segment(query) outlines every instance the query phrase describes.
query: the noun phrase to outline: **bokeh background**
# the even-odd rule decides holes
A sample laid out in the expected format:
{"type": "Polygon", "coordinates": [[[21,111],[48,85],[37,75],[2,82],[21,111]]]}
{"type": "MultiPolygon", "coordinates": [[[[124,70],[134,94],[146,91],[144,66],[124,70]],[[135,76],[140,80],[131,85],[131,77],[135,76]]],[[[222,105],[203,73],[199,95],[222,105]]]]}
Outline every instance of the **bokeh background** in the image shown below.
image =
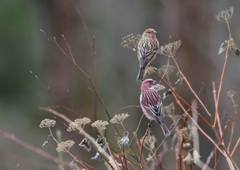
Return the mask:
{"type": "MultiPolygon", "coordinates": [[[[103,99],[111,116],[118,110],[126,106],[139,104],[140,83],[135,81],[138,69],[138,61],[135,53],[128,49],[121,47],[122,38],[131,33],[135,35],[140,34],[148,27],[154,28],[158,32],[157,36],[161,45],[180,39],[182,40],[182,45],[177,54],[177,61],[193,87],[198,92],[201,88],[205,89],[200,96],[212,114],[214,110],[212,91],[212,80],[218,84],[225,55],[217,55],[221,43],[228,38],[228,34],[226,25],[215,20],[216,13],[231,6],[235,8],[230,24],[233,36],[237,45],[239,45],[240,32],[239,8],[240,4],[239,0],[207,0],[199,1],[187,0],[183,1],[175,0],[131,0],[112,1],[104,0],[22,0],[6,0],[0,2],[0,78],[0,130],[13,134],[24,141],[36,147],[41,147],[48,134],[48,130],[39,128],[40,121],[45,118],[54,118],[51,114],[39,111],[37,106],[58,106],[59,104],[28,71],[32,70],[43,83],[49,86],[62,104],[71,107],[71,97],[74,105],[74,109],[81,117],[86,116],[92,119],[108,119],[100,103],[96,108],[98,114],[94,117],[94,95],[88,88],[88,84],[82,74],[48,43],[47,38],[40,30],[44,30],[48,36],[55,36],[60,45],[67,51],[66,45],[62,38],[63,34],[70,46],[77,62],[88,74],[91,69],[97,88],[103,99]]],[[[16,169],[17,165],[22,169],[28,170],[57,169],[56,165],[50,161],[32,152],[1,136],[0,141],[0,169],[16,169]]],[[[221,98],[220,107],[221,114],[225,114],[224,125],[226,117],[233,115],[230,100],[225,93],[230,90],[238,91],[235,97],[237,105],[239,104],[240,70],[240,59],[230,52],[221,98]]],[[[128,129],[135,129],[142,113],[139,108],[135,107],[121,111],[130,113],[130,117],[126,122],[128,129]]],[[[76,146],[72,152],[98,169],[106,169],[100,166],[103,162],[94,162],[89,159],[94,155],[94,151],[88,153],[76,146]]],[[[63,121],[59,120],[55,129],[61,129],[63,140],[74,139],[77,145],[82,139],[80,135],[67,133],[63,121]]],[[[201,153],[202,160],[206,161],[209,151],[214,147],[200,134],[201,153]]],[[[169,152],[162,161],[167,169],[175,169],[175,158],[173,150],[169,152]]],[[[184,84],[176,90],[188,101],[195,99],[184,84]]],[[[159,54],[153,65],[159,67],[166,64],[167,59],[159,54]]],[[[55,143],[51,143],[42,149],[57,156],[55,143]]],[[[153,125],[153,132],[157,137],[161,142],[162,136],[157,125],[153,125]]],[[[234,144],[239,136],[239,125],[235,125],[234,144]]],[[[228,169],[225,160],[222,160],[218,169],[228,169]]],[[[142,130],[139,135],[143,135],[148,121],[144,118],[142,130]]],[[[233,158],[237,161],[239,157],[240,151],[238,148],[233,158]]],[[[76,116],[63,110],[68,117],[75,118],[76,116]]],[[[170,97],[164,104],[168,104],[174,99],[170,97]]],[[[96,135],[89,127],[89,133],[96,135]]],[[[212,136],[210,129],[204,128],[212,136]]],[[[182,113],[178,108],[176,114],[182,113]]],[[[200,125],[204,127],[204,123],[199,121],[200,125]]],[[[199,111],[206,115],[200,107],[199,111]]],[[[71,160],[67,155],[65,160],[71,160]]],[[[229,136],[229,129],[225,135],[229,136]]],[[[171,124],[169,119],[166,124],[171,124]]],[[[170,138],[168,142],[170,146],[170,138]]]]}

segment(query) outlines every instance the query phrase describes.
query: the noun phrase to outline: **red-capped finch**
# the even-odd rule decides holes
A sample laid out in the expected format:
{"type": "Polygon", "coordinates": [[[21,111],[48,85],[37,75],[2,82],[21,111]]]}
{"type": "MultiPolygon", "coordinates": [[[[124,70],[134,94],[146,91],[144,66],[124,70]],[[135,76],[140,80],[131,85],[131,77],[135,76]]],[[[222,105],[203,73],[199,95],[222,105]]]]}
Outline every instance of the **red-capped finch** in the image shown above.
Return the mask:
{"type": "Polygon", "coordinates": [[[141,90],[140,101],[141,108],[144,114],[149,120],[153,120],[159,123],[162,129],[165,136],[169,136],[170,134],[170,132],[167,127],[165,123],[165,119],[163,113],[163,108],[162,104],[161,97],[156,90],[155,91],[154,84],[157,82],[152,79],[146,79],[142,82],[141,86],[141,90]]]}
{"type": "Polygon", "coordinates": [[[155,59],[159,45],[159,43],[156,37],[156,33],[158,33],[154,30],[155,29],[149,28],[145,30],[142,35],[138,42],[137,52],[137,56],[139,61],[139,70],[138,75],[136,80],[139,81],[143,81],[144,77],[145,70],[148,65],[149,64],[155,59]]]}

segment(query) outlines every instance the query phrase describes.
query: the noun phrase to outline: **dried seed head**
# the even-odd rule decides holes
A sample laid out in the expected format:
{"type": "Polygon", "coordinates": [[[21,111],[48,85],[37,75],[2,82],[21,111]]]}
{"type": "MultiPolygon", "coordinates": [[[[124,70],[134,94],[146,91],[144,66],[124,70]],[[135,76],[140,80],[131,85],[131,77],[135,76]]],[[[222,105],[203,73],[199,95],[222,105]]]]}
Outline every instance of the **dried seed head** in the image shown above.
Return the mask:
{"type": "Polygon", "coordinates": [[[69,132],[77,130],[77,126],[78,127],[84,128],[87,123],[88,125],[91,121],[89,118],[85,117],[84,117],[80,119],[75,119],[74,122],[72,122],[70,123],[68,128],[67,131],[69,132]]]}
{"type": "Polygon", "coordinates": [[[227,96],[230,98],[233,98],[236,93],[236,91],[231,90],[227,92],[227,96]]]}
{"type": "Polygon", "coordinates": [[[164,46],[160,46],[157,52],[160,54],[171,57],[173,57],[181,45],[181,40],[179,40],[165,45],[164,46]]]}
{"type": "Polygon", "coordinates": [[[96,128],[99,133],[99,134],[104,135],[105,129],[106,131],[106,127],[109,123],[106,121],[100,120],[98,120],[91,124],[91,126],[95,128],[96,128]]]}
{"type": "Polygon", "coordinates": [[[122,46],[122,47],[131,49],[132,51],[136,51],[137,49],[138,42],[141,37],[141,35],[134,36],[133,34],[131,34],[127,35],[128,36],[122,38],[122,40],[123,40],[121,44],[122,46]]]}
{"type": "Polygon", "coordinates": [[[56,122],[57,121],[49,119],[46,119],[42,120],[39,126],[40,128],[44,128],[47,127],[45,128],[54,127],[56,123],[56,122]]]}
{"type": "Polygon", "coordinates": [[[124,120],[128,117],[129,117],[128,113],[122,113],[120,114],[121,113],[117,114],[110,120],[110,123],[117,124],[122,124],[124,120]]]}
{"type": "Polygon", "coordinates": [[[62,142],[57,144],[57,149],[56,147],[57,152],[63,152],[61,151],[66,152],[66,149],[68,151],[74,144],[75,142],[71,140],[66,140],[68,141],[64,141],[62,142]]]}
{"type": "Polygon", "coordinates": [[[220,21],[221,22],[228,22],[231,18],[233,14],[234,10],[234,7],[229,7],[229,9],[223,10],[220,11],[216,16],[216,20],[220,21]]]}

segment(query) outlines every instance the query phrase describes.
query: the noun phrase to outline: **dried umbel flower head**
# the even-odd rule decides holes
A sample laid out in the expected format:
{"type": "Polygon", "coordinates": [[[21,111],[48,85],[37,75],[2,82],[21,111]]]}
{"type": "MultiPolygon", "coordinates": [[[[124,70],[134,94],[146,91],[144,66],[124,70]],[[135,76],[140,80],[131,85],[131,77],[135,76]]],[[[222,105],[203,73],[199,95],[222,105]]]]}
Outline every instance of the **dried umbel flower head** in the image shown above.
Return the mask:
{"type": "Polygon", "coordinates": [[[90,152],[91,148],[91,144],[89,140],[86,138],[84,138],[79,145],[81,147],[87,151],[90,152]]]}
{"type": "Polygon", "coordinates": [[[42,120],[39,126],[41,128],[45,128],[54,127],[56,123],[56,121],[54,120],[49,119],[46,119],[42,120]]]}
{"type": "Polygon", "coordinates": [[[220,21],[221,22],[228,22],[231,18],[233,14],[234,10],[234,7],[229,7],[229,9],[223,10],[220,11],[216,16],[216,20],[220,21]]]}
{"type": "Polygon", "coordinates": [[[105,129],[106,131],[106,127],[109,123],[106,121],[100,120],[98,120],[91,124],[91,126],[95,128],[96,128],[99,133],[99,134],[104,135],[105,129]]]}
{"type": "Polygon", "coordinates": [[[163,46],[160,46],[158,50],[158,53],[169,57],[173,57],[181,45],[181,40],[176,41],[163,46]]]}
{"type": "Polygon", "coordinates": [[[79,127],[84,128],[87,123],[88,125],[91,121],[89,118],[85,117],[84,117],[80,119],[75,119],[74,122],[72,122],[70,123],[68,128],[67,131],[70,132],[78,129],[76,128],[79,127]]]}
{"type": "Polygon", "coordinates": [[[227,92],[227,96],[230,98],[233,98],[236,93],[236,91],[231,90],[227,92]]]}
{"type": "Polygon", "coordinates": [[[56,147],[57,152],[63,152],[61,151],[65,152],[69,150],[74,144],[75,142],[71,140],[66,140],[68,141],[64,141],[62,142],[57,144],[57,149],[56,147]]]}
{"type": "Polygon", "coordinates": [[[120,114],[116,114],[110,121],[110,123],[117,124],[123,124],[123,121],[128,117],[129,117],[128,113],[118,113],[120,114]]]}
{"type": "Polygon", "coordinates": [[[122,40],[123,40],[121,44],[123,46],[121,47],[132,49],[130,50],[135,51],[137,50],[137,46],[138,42],[141,37],[141,35],[134,36],[133,34],[131,34],[127,35],[128,36],[122,38],[122,40]]]}
{"type": "Polygon", "coordinates": [[[154,72],[158,69],[150,65],[149,64],[145,70],[144,74],[144,78],[145,77],[150,75],[154,73],[154,72]]]}

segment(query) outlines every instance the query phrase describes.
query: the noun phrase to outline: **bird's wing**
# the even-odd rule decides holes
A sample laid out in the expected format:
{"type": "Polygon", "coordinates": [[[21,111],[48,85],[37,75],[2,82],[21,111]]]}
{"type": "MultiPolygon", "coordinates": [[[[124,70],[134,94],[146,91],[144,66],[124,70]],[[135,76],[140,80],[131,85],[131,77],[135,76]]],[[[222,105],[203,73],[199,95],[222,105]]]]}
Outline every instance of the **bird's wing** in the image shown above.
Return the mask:
{"type": "Polygon", "coordinates": [[[151,55],[155,55],[158,48],[159,47],[156,47],[152,48],[151,45],[147,45],[147,42],[146,42],[142,44],[144,45],[143,46],[139,45],[138,48],[139,51],[141,56],[143,56],[141,57],[146,60],[150,60],[153,58],[149,56],[151,55]]]}
{"type": "Polygon", "coordinates": [[[160,116],[162,113],[162,104],[160,96],[156,91],[152,90],[147,90],[146,92],[142,94],[142,98],[141,103],[144,107],[153,113],[153,117],[154,115],[156,116],[160,116]]]}

